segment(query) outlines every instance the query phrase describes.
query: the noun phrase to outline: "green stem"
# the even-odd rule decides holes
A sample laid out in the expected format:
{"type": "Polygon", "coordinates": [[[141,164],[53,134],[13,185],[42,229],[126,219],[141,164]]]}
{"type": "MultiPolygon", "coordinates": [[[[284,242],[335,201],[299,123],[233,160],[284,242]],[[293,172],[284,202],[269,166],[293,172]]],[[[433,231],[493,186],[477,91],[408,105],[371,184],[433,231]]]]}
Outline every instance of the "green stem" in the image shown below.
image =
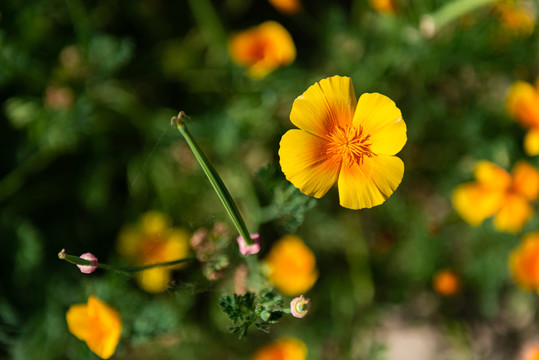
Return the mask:
{"type": "Polygon", "coordinates": [[[447,3],[435,12],[424,16],[421,21],[421,30],[425,36],[430,37],[434,36],[441,28],[458,18],[480,7],[493,3],[498,0],[454,0],[447,3]]]}
{"type": "MultiPolygon", "coordinates": [[[[142,271],[158,267],[164,267],[178,264],[197,259],[194,257],[188,257],[184,258],[166,262],[147,265],[134,267],[120,266],[114,265],[110,265],[98,262],[97,267],[102,269],[115,271],[123,273],[128,273],[142,271]]],[[[76,256],[66,254],[58,257],[71,263],[76,265],[89,266],[96,265],[93,261],[81,258],[76,256]]]]}
{"type": "Polygon", "coordinates": [[[254,243],[237,207],[228,190],[215,169],[198,145],[188,130],[186,125],[181,119],[185,114],[181,111],[177,117],[173,117],[172,119],[176,124],[177,129],[185,139],[196,158],[209,180],[239,233],[248,245],[252,245],[254,243]]]}

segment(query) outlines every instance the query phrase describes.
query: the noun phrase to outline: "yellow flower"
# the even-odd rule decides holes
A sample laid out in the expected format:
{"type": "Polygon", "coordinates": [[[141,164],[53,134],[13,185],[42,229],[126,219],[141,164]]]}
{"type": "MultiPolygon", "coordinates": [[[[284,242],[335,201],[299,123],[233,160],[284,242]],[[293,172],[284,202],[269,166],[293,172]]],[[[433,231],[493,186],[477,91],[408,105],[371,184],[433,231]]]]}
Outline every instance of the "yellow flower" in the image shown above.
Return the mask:
{"type": "Polygon", "coordinates": [[[251,358],[251,360],[305,360],[307,357],[307,348],[304,342],[295,338],[281,338],[274,342],[258,349],[251,358]]]}
{"type": "Polygon", "coordinates": [[[441,295],[446,296],[451,296],[456,294],[460,289],[460,282],[459,277],[451,270],[445,269],[437,272],[433,279],[433,286],[436,292],[437,292],[441,295]]]}
{"type": "Polygon", "coordinates": [[[292,15],[298,13],[301,9],[302,8],[300,0],[269,0],[270,4],[279,11],[287,15],[292,15]]]}
{"type": "Polygon", "coordinates": [[[507,106],[508,112],[520,122],[522,126],[529,129],[524,141],[524,147],[528,155],[539,155],[539,77],[535,87],[526,82],[520,81],[513,83],[509,90],[506,102],[507,106]]]}
{"type": "Polygon", "coordinates": [[[286,235],[277,241],[272,247],[267,257],[264,262],[267,265],[269,281],[280,291],[286,295],[293,296],[302,294],[309,290],[314,284],[318,277],[318,272],[316,268],[316,260],[314,255],[310,249],[305,245],[301,238],[295,235],[286,235]]]}
{"type": "Polygon", "coordinates": [[[122,326],[122,322],[119,313],[108,305],[93,295],[89,297],[87,304],[82,304],[72,305],[68,310],[66,314],[66,318],[69,330],[71,333],[81,340],[86,342],[90,350],[103,359],[109,359],[114,353],[120,337],[122,326]]]}
{"type": "Polygon", "coordinates": [[[291,36],[285,28],[277,22],[271,21],[267,21],[257,26],[244,31],[232,36],[229,45],[229,51],[232,59],[237,63],[247,68],[249,76],[256,79],[263,78],[269,73],[280,67],[288,65],[293,62],[296,56],[296,49],[291,36]]]}
{"type": "Polygon", "coordinates": [[[525,235],[520,246],[513,250],[509,258],[509,265],[515,282],[525,289],[539,291],[539,232],[536,232],[525,235]]]}
{"type": "Polygon", "coordinates": [[[499,0],[494,7],[495,11],[502,25],[502,26],[516,34],[528,36],[532,34],[534,30],[536,17],[535,13],[536,9],[531,1],[515,0],[499,0]]]}
{"type": "Polygon", "coordinates": [[[347,77],[334,76],[320,81],[311,86],[294,101],[290,116],[290,121],[300,129],[290,129],[281,139],[279,152],[281,168],[287,179],[305,194],[320,198],[337,182],[341,206],[353,209],[369,208],[381,204],[396,190],[402,179],[404,171],[404,164],[396,155],[407,141],[406,128],[400,111],[392,100],[378,93],[364,93],[357,102],[351,80],[347,77]]]}
{"type": "Polygon", "coordinates": [[[395,1],[391,0],[370,0],[370,4],[373,9],[380,13],[393,14],[396,12],[397,7],[395,1]]]}
{"type": "MultiPolygon", "coordinates": [[[[151,211],[142,215],[139,223],[135,226],[128,226],[122,229],[119,235],[118,244],[118,252],[128,258],[138,266],[148,265],[176,260],[186,257],[189,252],[189,237],[185,230],[171,227],[171,220],[165,215],[156,211],[151,211]]],[[[184,264],[181,264],[165,267],[158,267],[147,270],[141,271],[137,273],[137,280],[141,288],[150,293],[158,293],[166,290],[171,278],[171,270],[179,268],[184,264]]]]}
{"type": "Polygon", "coordinates": [[[480,161],[476,166],[474,174],[477,181],[463,184],[459,186],[454,190],[452,198],[454,208],[465,221],[474,226],[480,225],[487,218],[495,215],[494,226],[499,231],[514,233],[520,231],[533,214],[533,208],[530,202],[535,201],[539,194],[539,171],[527,162],[521,161],[514,166],[512,178],[507,171],[488,161],[480,161]]]}

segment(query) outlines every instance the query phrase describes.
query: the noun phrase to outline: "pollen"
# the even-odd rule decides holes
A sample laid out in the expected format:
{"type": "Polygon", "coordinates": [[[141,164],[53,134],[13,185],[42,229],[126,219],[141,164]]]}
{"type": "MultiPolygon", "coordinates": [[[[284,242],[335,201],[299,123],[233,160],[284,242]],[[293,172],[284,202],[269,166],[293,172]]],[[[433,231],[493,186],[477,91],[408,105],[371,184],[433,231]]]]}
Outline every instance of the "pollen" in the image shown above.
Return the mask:
{"type": "Polygon", "coordinates": [[[376,155],[371,150],[370,134],[365,134],[362,126],[356,127],[352,125],[345,127],[337,126],[329,135],[330,146],[328,148],[328,153],[337,158],[343,159],[343,163],[348,165],[349,167],[353,165],[362,165],[364,156],[371,157],[376,155]]]}

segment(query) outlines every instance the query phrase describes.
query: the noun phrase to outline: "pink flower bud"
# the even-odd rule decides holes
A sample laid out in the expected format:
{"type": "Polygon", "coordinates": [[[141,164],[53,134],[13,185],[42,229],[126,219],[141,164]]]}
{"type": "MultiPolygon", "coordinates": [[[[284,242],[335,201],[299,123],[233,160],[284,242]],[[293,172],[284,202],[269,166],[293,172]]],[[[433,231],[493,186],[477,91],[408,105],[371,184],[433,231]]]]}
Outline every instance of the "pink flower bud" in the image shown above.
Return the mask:
{"type": "Polygon", "coordinates": [[[244,255],[248,255],[257,254],[260,250],[260,238],[259,234],[251,234],[251,239],[255,242],[249,246],[246,242],[242,236],[238,236],[237,240],[241,254],[244,255]]]}
{"type": "Polygon", "coordinates": [[[98,260],[93,254],[89,253],[85,253],[80,256],[80,258],[91,261],[93,263],[90,265],[77,265],[81,272],[87,274],[92,273],[96,269],[98,264],[98,260]]]}
{"type": "Polygon", "coordinates": [[[299,318],[303,318],[309,314],[311,306],[311,304],[310,300],[305,298],[304,298],[302,294],[301,296],[295,298],[291,301],[290,306],[291,312],[294,317],[299,318]]]}

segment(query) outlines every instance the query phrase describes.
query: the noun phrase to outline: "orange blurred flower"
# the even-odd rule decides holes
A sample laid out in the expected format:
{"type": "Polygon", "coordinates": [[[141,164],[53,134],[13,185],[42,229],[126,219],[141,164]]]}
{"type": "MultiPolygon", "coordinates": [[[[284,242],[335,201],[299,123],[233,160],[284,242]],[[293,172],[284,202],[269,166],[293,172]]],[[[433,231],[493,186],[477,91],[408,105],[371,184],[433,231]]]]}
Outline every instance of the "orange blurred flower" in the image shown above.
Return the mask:
{"type": "Polygon", "coordinates": [[[456,294],[460,289],[460,280],[454,271],[447,269],[438,271],[434,276],[433,281],[433,286],[436,292],[444,296],[451,296],[456,294]]]}
{"type": "Polygon", "coordinates": [[[404,171],[404,164],[396,155],[407,141],[406,128],[400,111],[392,100],[378,93],[363,94],[357,102],[351,80],[347,77],[334,76],[320,81],[311,86],[294,101],[290,116],[290,121],[300,129],[288,130],[281,139],[279,152],[281,168],[287,179],[305,194],[317,198],[322,197],[337,181],[341,206],[352,209],[370,208],[384,202],[396,190],[402,179],[404,171]]]}
{"type": "Polygon", "coordinates": [[[281,338],[274,342],[258,349],[251,358],[251,360],[305,360],[307,357],[307,348],[304,342],[295,338],[281,338]]]}
{"type": "Polygon", "coordinates": [[[396,4],[394,0],[369,0],[370,4],[373,9],[380,13],[393,14],[396,12],[397,8],[396,4]]]}
{"type": "Polygon", "coordinates": [[[494,7],[494,9],[503,27],[518,35],[530,36],[534,30],[536,18],[536,9],[534,5],[531,1],[519,0],[498,0],[494,7]]]}
{"type": "Polygon", "coordinates": [[[297,13],[302,9],[302,5],[300,0],[269,0],[270,4],[279,11],[287,15],[292,15],[297,13]]]}
{"type": "Polygon", "coordinates": [[[520,246],[513,250],[509,258],[509,265],[515,282],[525,289],[539,291],[539,232],[531,233],[524,236],[520,246]]]}
{"type": "MultiPolygon", "coordinates": [[[[119,253],[128,258],[138,266],[148,265],[176,260],[186,257],[189,253],[189,236],[186,231],[180,228],[175,228],[171,226],[171,221],[165,214],[155,211],[150,211],[142,215],[138,224],[124,227],[120,232],[117,245],[119,253]]],[[[138,272],[136,278],[140,287],[146,291],[152,293],[158,293],[166,290],[171,278],[171,270],[179,268],[184,264],[178,264],[166,267],[157,267],[138,272]]]]}
{"type": "Polygon", "coordinates": [[[248,69],[249,76],[256,79],[263,78],[269,73],[280,67],[288,65],[293,62],[296,56],[296,49],[291,36],[285,28],[277,22],[272,21],[268,21],[232,36],[229,45],[229,50],[232,60],[248,69]]]}
{"type": "Polygon", "coordinates": [[[93,295],[89,297],[87,304],[82,304],[72,305],[68,310],[66,314],[66,318],[69,330],[71,333],[81,340],[86,342],[90,350],[103,359],[108,359],[113,355],[120,338],[122,326],[122,321],[118,312],[93,295]]]}
{"type": "Polygon", "coordinates": [[[535,87],[528,83],[523,81],[518,81],[512,84],[508,92],[506,103],[508,112],[520,122],[522,126],[529,129],[524,140],[524,147],[528,155],[539,155],[539,77],[535,87]]]}
{"type": "Polygon", "coordinates": [[[452,200],[455,209],[464,220],[473,226],[478,226],[488,217],[494,216],[494,226],[499,231],[514,233],[519,232],[532,215],[534,211],[531,202],[536,200],[539,195],[539,171],[527,162],[521,161],[516,164],[512,171],[513,176],[503,169],[488,161],[481,161],[476,165],[474,173],[476,181],[463,184],[457,187],[453,192],[452,200]]]}
{"type": "Polygon", "coordinates": [[[264,262],[267,268],[269,281],[280,291],[286,295],[293,296],[305,293],[313,286],[318,277],[318,272],[316,268],[316,260],[314,255],[310,249],[305,245],[301,238],[295,235],[286,235],[277,241],[272,247],[264,262]]]}
{"type": "Polygon", "coordinates": [[[537,343],[533,343],[526,346],[521,354],[518,359],[521,360],[539,360],[539,344],[537,343]]]}

